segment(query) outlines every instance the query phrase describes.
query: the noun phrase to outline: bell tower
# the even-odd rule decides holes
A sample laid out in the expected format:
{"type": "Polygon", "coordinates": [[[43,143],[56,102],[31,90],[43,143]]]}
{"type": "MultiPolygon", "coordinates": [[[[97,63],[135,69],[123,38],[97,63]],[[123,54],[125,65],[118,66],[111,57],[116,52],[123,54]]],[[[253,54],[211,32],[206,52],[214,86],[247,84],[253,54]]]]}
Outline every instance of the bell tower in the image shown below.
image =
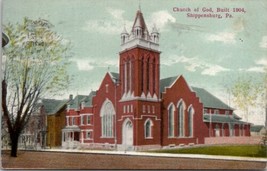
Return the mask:
{"type": "Polygon", "coordinates": [[[155,25],[153,28],[151,34],[150,34],[148,30],[142,14],[141,10],[139,9],[136,14],[135,20],[130,32],[129,34],[124,26],[124,28],[121,34],[121,40],[120,63],[120,68],[121,92],[122,96],[121,101],[135,100],[138,99],[152,101],[158,101],[160,96],[159,91],[159,78],[160,74],[159,69],[160,60],[159,41],[159,33],[155,25]]]}
{"type": "Polygon", "coordinates": [[[140,148],[144,145],[160,146],[161,138],[160,140],[161,130],[160,132],[161,124],[161,105],[159,85],[160,70],[159,69],[160,61],[159,38],[159,33],[156,27],[154,26],[150,34],[148,30],[141,11],[140,8],[136,13],[135,19],[132,27],[129,33],[127,31],[125,26],[121,34],[120,67],[119,65],[120,79],[120,97],[118,97],[120,109],[119,115],[121,126],[117,129],[122,130],[120,142],[121,141],[123,147],[131,146],[136,149],[140,148]],[[127,125],[131,125],[131,127],[127,127],[127,125]]]}

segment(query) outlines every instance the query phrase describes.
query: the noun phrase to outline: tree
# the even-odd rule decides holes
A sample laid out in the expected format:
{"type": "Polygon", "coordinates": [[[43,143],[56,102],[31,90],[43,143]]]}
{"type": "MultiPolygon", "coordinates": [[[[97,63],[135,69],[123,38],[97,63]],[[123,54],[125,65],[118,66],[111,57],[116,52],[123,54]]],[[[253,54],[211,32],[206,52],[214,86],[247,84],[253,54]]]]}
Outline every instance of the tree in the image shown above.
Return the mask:
{"type": "Polygon", "coordinates": [[[4,26],[5,33],[9,36],[10,40],[9,45],[4,50],[4,77],[2,81],[2,100],[3,116],[6,121],[11,142],[11,157],[17,157],[18,140],[21,133],[31,116],[37,109],[37,103],[40,98],[49,95],[54,95],[57,93],[61,92],[70,84],[70,78],[67,72],[67,68],[68,62],[67,58],[69,53],[70,44],[63,40],[56,32],[52,31],[53,26],[49,21],[42,19],[32,20],[25,17],[21,24],[18,23],[14,25],[10,23],[4,26]]]}
{"type": "Polygon", "coordinates": [[[235,81],[233,85],[231,88],[231,92],[233,95],[233,100],[236,105],[244,112],[245,120],[248,122],[249,111],[250,107],[254,107],[257,103],[258,98],[260,98],[259,96],[262,91],[262,85],[257,83],[253,82],[251,78],[243,78],[239,77],[236,82],[235,81]]]}

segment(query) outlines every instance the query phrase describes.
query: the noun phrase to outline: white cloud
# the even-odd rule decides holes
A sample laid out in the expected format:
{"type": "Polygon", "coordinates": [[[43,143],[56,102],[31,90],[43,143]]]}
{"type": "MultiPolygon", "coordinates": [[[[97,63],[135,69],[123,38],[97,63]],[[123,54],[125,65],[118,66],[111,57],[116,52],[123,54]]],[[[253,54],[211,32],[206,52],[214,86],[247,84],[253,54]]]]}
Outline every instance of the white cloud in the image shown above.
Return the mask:
{"type": "Polygon", "coordinates": [[[89,71],[94,69],[98,67],[107,68],[111,66],[118,66],[118,60],[116,59],[113,60],[111,59],[104,60],[107,58],[96,58],[94,59],[91,57],[88,58],[84,59],[73,59],[75,58],[70,59],[70,61],[76,63],[76,64],[78,68],[78,70],[83,71],[89,71]],[[100,59],[102,60],[97,60],[100,59]]]}
{"type": "Polygon", "coordinates": [[[266,58],[262,58],[254,62],[258,65],[262,65],[267,66],[267,59],[266,58]]]}
{"type": "Polygon", "coordinates": [[[116,19],[121,20],[123,20],[123,16],[122,16],[125,11],[118,9],[109,8],[105,9],[116,19]]]}
{"type": "Polygon", "coordinates": [[[150,17],[149,18],[148,24],[149,22],[150,26],[151,27],[155,24],[157,28],[159,28],[161,31],[164,30],[165,26],[169,23],[175,23],[176,21],[176,19],[167,11],[159,11],[152,13],[150,17]]]}
{"type": "Polygon", "coordinates": [[[236,33],[232,32],[221,32],[217,34],[212,34],[207,37],[207,41],[208,40],[212,42],[221,42],[227,44],[233,44],[237,41],[235,39],[236,33]]]}
{"type": "Polygon", "coordinates": [[[83,30],[91,32],[96,32],[104,34],[119,34],[122,32],[124,24],[125,25],[127,29],[129,27],[132,25],[132,21],[125,20],[123,17],[123,14],[125,11],[119,9],[107,8],[106,11],[110,14],[111,14],[112,19],[104,19],[90,20],[86,22],[84,27],[82,27],[82,31],[83,30]]]}
{"type": "Polygon", "coordinates": [[[222,66],[215,64],[208,63],[200,60],[199,58],[195,57],[191,58],[183,56],[179,56],[173,55],[161,62],[164,65],[170,66],[176,63],[182,63],[185,65],[185,69],[191,72],[195,72],[197,69],[202,70],[201,74],[203,75],[207,75],[214,76],[220,72],[225,72],[230,70],[230,69],[222,67],[222,66]]]}
{"type": "Polygon", "coordinates": [[[250,72],[255,72],[264,73],[265,71],[264,67],[252,67],[246,70],[250,72]]]}
{"type": "Polygon", "coordinates": [[[72,59],[69,61],[75,62],[78,68],[78,70],[83,71],[89,71],[94,69],[95,68],[94,61],[91,60],[93,59],[72,59]]]}
{"type": "Polygon", "coordinates": [[[261,42],[259,44],[260,47],[263,48],[267,49],[267,36],[263,36],[261,42]]]}
{"type": "Polygon", "coordinates": [[[218,65],[206,65],[207,68],[202,71],[201,74],[203,75],[207,75],[214,76],[218,73],[220,72],[229,71],[229,69],[223,67],[218,65]]]}

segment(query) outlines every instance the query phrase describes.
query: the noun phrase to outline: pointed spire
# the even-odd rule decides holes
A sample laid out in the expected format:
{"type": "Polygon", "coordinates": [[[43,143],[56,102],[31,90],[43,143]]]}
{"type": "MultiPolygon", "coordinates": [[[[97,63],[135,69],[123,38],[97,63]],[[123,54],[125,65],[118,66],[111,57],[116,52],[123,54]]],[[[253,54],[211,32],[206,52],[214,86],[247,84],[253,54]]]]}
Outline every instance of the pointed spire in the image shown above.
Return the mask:
{"type": "Polygon", "coordinates": [[[132,32],[137,36],[139,37],[139,36],[143,37],[144,35],[148,35],[148,33],[149,35],[148,30],[145,23],[142,12],[140,11],[142,10],[138,10],[136,14],[136,17],[132,28],[132,32]]]}
{"type": "Polygon", "coordinates": [[[140,0],[139,1],[139,11],[141,11],[141,4],[140,0]]]}
{"type": "Polygon", "coordinates": [[[128,32],[127,32],[125,24],[124,23],[124,27],[123,30],[121,34],[128,34],[128,32]]]}
{"type": "Polygon", "coordinates": [[[155,23],[152,29],[152,32],[150,33],[159,33],[158,29],[157,28],[155,23]]]}

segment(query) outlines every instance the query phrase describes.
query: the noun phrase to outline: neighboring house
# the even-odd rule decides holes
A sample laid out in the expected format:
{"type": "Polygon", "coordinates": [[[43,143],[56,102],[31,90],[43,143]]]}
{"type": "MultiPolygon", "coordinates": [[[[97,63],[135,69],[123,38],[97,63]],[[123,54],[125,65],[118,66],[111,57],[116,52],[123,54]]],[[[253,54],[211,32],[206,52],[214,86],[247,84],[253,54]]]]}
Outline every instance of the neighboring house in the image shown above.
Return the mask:
{"type": "Polygon", "coordinates": [[[61,134],[62,136],[61,129],[63,129],[65,126],[66,112],[67,102],[70,100],[63,100],[47,99],[43,99],[42,101],[43,105],[47,118],[46,140],[46,146],[51,148],[52,147],[60,147],[61,145],[62,139],[61,134]]]}
{"type": "Polygon", "coordinates": [[[73,99],[68,102],[67,107],[67,113],[65,125],[64,129],[62,129],[62,147],[67,148],[75,148],[79,147],[80,143],[92,143],[93,137],[93,122],[92,99],[96,92],[92,91],[88,96],[82,95],[78,95],[73,99]]]}
{"type": "Polygon", "coordinates": [[[156,27],[154,26],[151,33],[149,33],[144,20],[142,12],[138,10],[130,33],[127,32],[125,28],[121,34],[121,49],[119,53],[119,73],[108,72],[104,77],[100,86],[96,92],[92,91],[89,95],[79,95],[69,102],[66,112],[66,120],[64,129],[62,129],[62,146],[65,148],[77,148],[81,147],[104,148],[123,150],[139,150],[152,149],[185,145],[204,144],[207,137],[239,137],[250,136],[250,124],[239,120],[242,119],[233,113],[233,109],[211,94],[202,88],[190,87],[183,76],[179,76],[166,78],[160,80],[160,66],[159,33],[156,27]]]}
{"type": "Polygon", "coordinates": [[[266,134],[266,128],[262,125],[252,125],[251,128],[250,132],[251,130],[251,136],[262,136],[266,134]]]}
{"type": "Polygon", "coordinates": [[[45,146],[45,142],[46,122],[46,116],[42,108],[42,104],[40,103],[41,102],[37,103],[35,112],[31,115],[20,136],[19,139],[18,147],[20,148],[31,149],[44,148],[45,146]]]}

